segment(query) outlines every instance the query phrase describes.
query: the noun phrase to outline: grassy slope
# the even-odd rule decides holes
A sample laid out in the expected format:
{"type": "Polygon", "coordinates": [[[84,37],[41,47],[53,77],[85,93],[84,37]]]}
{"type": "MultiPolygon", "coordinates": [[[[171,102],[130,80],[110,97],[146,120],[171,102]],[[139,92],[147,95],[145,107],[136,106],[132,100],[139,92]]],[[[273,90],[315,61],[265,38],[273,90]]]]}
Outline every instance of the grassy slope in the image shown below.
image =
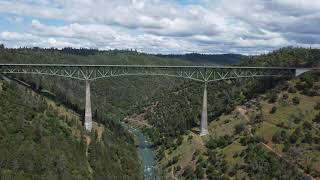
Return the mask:
{"type": "MultiPolygon", "coordinates": [[[[249,133],[249,128],[252,128],[253,136],[262,137],[267,145],[275,152],[295,166],[300,168],[303,172],[319,178],[320,156],[319,145],[316,143],[302,143],[300,138],[297,143],[290,145],[291,150],[284,152],[283,153],[284,143],[277,144],[272,142],[272,138],[275,133],[282,130],[287,131],[289,135],[297,128],[301,128],[303,131],[303,122],[309,122],[312,124],[312,128],[311,132],[314,137],[320,137],[319,124],[312,122],[316,114],[319,113],[319,110],[314,110],[314,106],[320,101],[320,96],[316,96],[312,97],[301,94],[301,92],[289,93],[286,90],[278,92],[279,99],[285,94],[289,94],[289,98],[284,103],[281,99],[274,103],[267,102],[266,97],[263,95],[255,99],[256,103],[261,105],[261,110],[257,110],[254,108],[249,108],[245,106],[237,106],[235,110],[229,115],[223,115],[213,121],[209,125],[209,129],[211,138],[217,138],[225,135],[229,135],[233,138],[233,142],[229,145],[223,148],[218,148],[218,152],[222,153],[229,167],[239,166],[237,167],[244,165],[244,158],[238,155],[244,152],[247,146],[242,146],[239,139],[249,133]],[[252,116],[258,112],[262,113],[264,121],[253,125],[249,122],[252,116]],[[241,134],[235,134],[234,127],[238,124],[245,124],[245,128],[241,134]],[[292,119],[293,116],[297,116],[298,113],[303,117],[300,123],[294,123],[292,119]],[[292,97],[300,97],[300,102],[297,106],[292,103],[292,97]],[[278,107],[276,112],[272,114],[270,112],[273,105],[278,107]],[[293,156],[292,151],[297,151],[293,156]]],[[[169,168],[180,166],[183,168],[188,164],[196,168],[196,164],[191,161],[192,154],[195,148],[200,149],[206,149],[205,145],[202,141],[207,142],[210,137],[205,137],[197,141],[197,146],[189,147],[193,145],[185,141],[172,152],[171,159],[173,158],[175,154],[179,154],[180,159],[186,159],[190,161],[186,162],[179,161],[169,168]]],[[[249,177],[242,169],[238,169],[236,173],[232,177],[236,178],[249,177]]],[[[161,160],[159,164],[162,166],[166,164],[169,160],[166,158],[165,160],[161,160]]],[[[289,86],[294,86],[298,80],[289,81],[289,86]]],[[[181,172],[176,172],[174,175],[181,178],[181,172]]],[[[195,138],[192,139],[199,139],[200,137],[194,134],[195,138]]],[[[168,176],[172,176],[171,172],[165,174],[168,176]]],[[[271,152],[271,150],[264,147],[266,150],[271,152]]],[[[168,170],[164,168],[164,172],[168,172],[168,170]]],[[[187,135],[183,137],[187,139],[187,135]]]]}

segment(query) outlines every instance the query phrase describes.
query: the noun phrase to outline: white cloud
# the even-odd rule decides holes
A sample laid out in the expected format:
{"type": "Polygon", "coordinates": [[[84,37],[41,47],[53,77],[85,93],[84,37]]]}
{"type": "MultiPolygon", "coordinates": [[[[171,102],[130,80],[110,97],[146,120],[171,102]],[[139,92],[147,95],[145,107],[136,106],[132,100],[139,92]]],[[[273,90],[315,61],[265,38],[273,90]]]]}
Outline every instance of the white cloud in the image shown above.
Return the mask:
{"type": "MultiPolygon", "coordinates": [[[[320,41],[318,28],[320,24],[320,2],[308,0],[239,0],[235,1],[219,0],[200,0],[196,3],[184,5],[180,4],[175,1],[153,0],[120,0],[114,1],[94,0],[18,0],[12,1],[0,0],[0,12],[13,14],[13,19],[28,16],[33,17],[30,28],[24,32],[14,31],[1,33],[0,40],[15,46],[22,44],[31,46],[35,44],[46,47],[52,46],[57,47],[69,46],[80,47],[92,47],[104,49],[112,48],[131,48],[154,53],[168,53],[199,52],[210,53],[232,52],[251,53],[255,54],[265,50],[270,50],[288,45],[300,45],[305,46],[311,44],[319,47],[320,41]],[[46,21],[51,19],[63,21],[65,25],[52,25],[46,21]]],[[[19,22],[24,19],[15,19],[19,22]]]]}

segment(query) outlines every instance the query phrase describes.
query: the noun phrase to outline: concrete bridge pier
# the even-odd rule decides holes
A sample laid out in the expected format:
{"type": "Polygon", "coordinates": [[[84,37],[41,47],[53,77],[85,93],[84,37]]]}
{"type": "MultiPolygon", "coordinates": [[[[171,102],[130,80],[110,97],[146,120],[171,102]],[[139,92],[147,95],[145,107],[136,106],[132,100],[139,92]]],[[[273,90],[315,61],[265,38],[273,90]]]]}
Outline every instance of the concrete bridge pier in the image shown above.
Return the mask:
{"type": "Polygon", "coordinates": [[[92,128],[92,114],[91,105],[90,88],[90,84],[88,80],[86,82],[86,97],[85,114],[85,121],[84,126],[85,124],[85,129],[89,132],[91,132],[92,128]]]}
{"type": "Polygon", "coordinates": [[[203,104],[201,116],[201,125],[200,136],[203,136],[208,135],[207,114],[207,82],[205,82],[203,96],[203,104]]]}

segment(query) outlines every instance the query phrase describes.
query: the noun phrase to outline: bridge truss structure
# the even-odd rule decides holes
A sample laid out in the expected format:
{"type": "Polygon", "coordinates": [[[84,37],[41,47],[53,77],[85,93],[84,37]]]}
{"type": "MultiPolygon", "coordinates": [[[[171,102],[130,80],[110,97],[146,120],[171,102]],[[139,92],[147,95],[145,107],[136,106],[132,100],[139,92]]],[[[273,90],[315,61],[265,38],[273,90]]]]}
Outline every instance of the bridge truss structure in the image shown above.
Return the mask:
{"type": "Polygon", "coordinates": [[[273,77],[294,76],[296,72],[295,68],[262,67],[247,67],[203,66],[159,66],[137,65],[74,65],[60,64],[56,65],[52,64],[0,64],[0,73],[7,74],[26,74],[49,75],[57,76],[81,80],[95,80],[103,78],[107,78],[123,76],[139,76],[143,75],[179,77],[202,82],[209,82],[229,79],[255,77],[273,77]]]}
{"type": "Polygon", "coordinates": [[[125,76],[165,76],[181,78],[202,82],[204,83],[203,104],[201,116],[201,130],[200,135],[208,135],[207,124],[207,83],[223,80],[243,78],[277,77],[294,77],[312,70],[320,70],[315,68],[297,68],[275,67],[247,67],[225,66],[166,66],[144,65],[83,65],[61,64],[0,64],[0,74],[24,74],[45,75],[56,76],[86,81],[86,96],[85,119],[85,126],[86,130],[91,131],[92,127],[91,98],[90,100],[90,81],[106,78],[111,78],[125,76]]]}

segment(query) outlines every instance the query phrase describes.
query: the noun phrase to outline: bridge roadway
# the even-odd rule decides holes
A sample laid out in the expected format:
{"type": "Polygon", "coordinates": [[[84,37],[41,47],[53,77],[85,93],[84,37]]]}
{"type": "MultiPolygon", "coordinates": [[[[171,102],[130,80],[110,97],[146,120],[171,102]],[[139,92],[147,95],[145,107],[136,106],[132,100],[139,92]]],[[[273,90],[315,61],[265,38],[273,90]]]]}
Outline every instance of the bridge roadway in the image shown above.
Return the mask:
{"type": "Polygon", "coordinates": [[[168,66],[146,65],[90,65],[56,64],[0,64],[0,74],[23,74],[46,75],[57,76],[79,80],[83,80],[86,81],[86,96],[85,119],[85,129],[90,132],[92,128],[92,117],[90,91],[90,81],[105,78],[109,78],[125,76],[165,76],[183,78],[198,81],[204,83],[203,104],[201,116],[200,135],[202,136],[208,134],[207,125],[207,84],[211,82],[230,79],[245,78],[274,77],[294,77],[312,70],[319,70],[319,68],[298,68],[276,67],[247,67],[225,66],[168,66]]]}

